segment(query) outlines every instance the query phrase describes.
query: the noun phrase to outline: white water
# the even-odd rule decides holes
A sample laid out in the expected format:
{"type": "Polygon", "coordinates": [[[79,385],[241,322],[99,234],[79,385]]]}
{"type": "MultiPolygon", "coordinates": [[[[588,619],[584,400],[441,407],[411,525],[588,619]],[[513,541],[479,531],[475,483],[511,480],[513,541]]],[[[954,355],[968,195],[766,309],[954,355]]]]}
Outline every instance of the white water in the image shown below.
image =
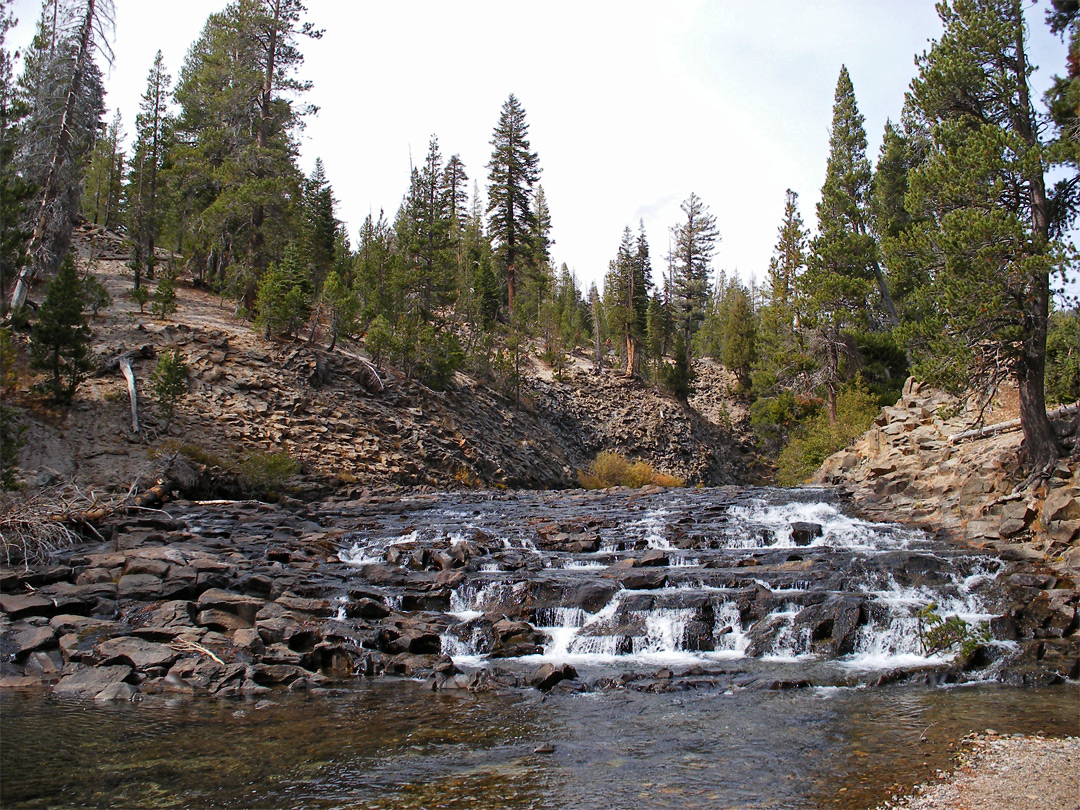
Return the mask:
{"type": "Polygon", "coordinates": [[[520,519],[503,527],[497,505],[440,512],[449,523],[355,539],[338,557],[354,567],[383,561],[390,546],[407,543],[445,548],[467,543],[483,531],[482,547],[526,554],[533,573],[516,572],[487,556],[473,559],[466,582],[451,592],[448,616],[454,621],[443,636],[442,649],[460,665],[483,666],[491,632],[484,632],[486,614],[525,618],[549,638],[542,652],[521,661],[625,666],[705,662],[751,658],[781,664],[818,661],[832,639],[814,640],[811,627],[819,613],[802,614],[845,594],[863,601],[851,652],[835,660],[839,669],[858,671],[945,664],[951,655],[923,655],[917,613],[933,602],[942,618],[957,616],[973,627],[992,618],[981,596],[1002,566],[993,558],[954,565],[947,551],[938,556],[921,533],[894,525],[873,524],[843,515],[833,504],[811,500],[776,502],[775,494],[724,507],[710,503],[704,495],[674,493],[661,506],[649,505],[642,511],[619,514],[596,522],[602,550],[595,553],[548,553],[537,547],[533,526],[543,519],[520,519]],[[636,556],[646,549],[664,550],[668,564],[646,570],[665,574],[670,584],[647,592],[620,588],[596,613],[551,600],[567,599],[585,582],[617,582],[626,569],[599,576],[587,572],[604,570],[617,559],[636,556]],[[891,573],[905,559],[896,553],[914,552],[940,582],[932,586],[907,586],[891,573]],[[793,556],[769,554],[769,550],[796,549],[791,530],[794,522],[819,524],[822,534],[793,556]],[[819,580],[831,556],[856,563],[844,568],[839,592],[822,591],[819,580]],[[693,549],[676,549],[671,540],[682,537],[685,523],[692,525],[693,549]],[[756,552],[750,568],[742,569],[743,550],[756,552]],[[882,552],[895,555],[884,564],[870,564],[882,552]],[[814,574],[798,579],[805,563],[814,574]],[[710,568],[733,572],[717,578],[710,568]],[[739,586],[723,584],[734,577],[739,586]]]}

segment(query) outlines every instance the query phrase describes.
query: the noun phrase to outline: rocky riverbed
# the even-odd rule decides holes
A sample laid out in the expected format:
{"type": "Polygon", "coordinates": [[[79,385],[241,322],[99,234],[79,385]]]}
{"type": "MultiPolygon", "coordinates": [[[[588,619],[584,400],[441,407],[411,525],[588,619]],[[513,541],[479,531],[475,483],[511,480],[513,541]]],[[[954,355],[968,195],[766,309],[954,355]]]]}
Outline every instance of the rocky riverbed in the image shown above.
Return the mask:
{"type": "Polygon", "coordinates": [[[423,679],[435,691],[527,688],[590,691],[625,688],[644,691],[781,689],[910,681],[940,683],[990,679],[1019,684],[1051,684],[1078,677],[1077,594],[1072,582],[1030,563],[980,549],[958,549],[917,531],[848,518],[829,492],[722,489],[583,492],[369,494],[314,503],[174,502],[162,510],[133,510],[105,529],[105,540],[69,548],[47,567],[5,567],[0,575],[0,687],[49,687],[57,694],[118,701],[155,693],[253,697],[277,690],[310,691],[359,677],[394,676],[423,679]],[[920,649],[917,612],[932,603],[940,613],[986,629],[960,656],[920,649]]]}

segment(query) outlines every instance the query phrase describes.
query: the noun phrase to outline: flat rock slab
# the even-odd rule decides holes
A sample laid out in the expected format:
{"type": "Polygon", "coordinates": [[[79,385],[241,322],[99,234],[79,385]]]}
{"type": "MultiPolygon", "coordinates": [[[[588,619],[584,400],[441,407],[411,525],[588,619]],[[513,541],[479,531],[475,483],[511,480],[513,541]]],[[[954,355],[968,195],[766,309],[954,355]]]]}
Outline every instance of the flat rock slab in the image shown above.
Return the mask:
{"type": "Polygon", "coordinates": [[[249,627],[254,624],[256,615],[267,600],[238,593],[213,588],[204,592],[199,598],[197,604],[199,611],[216,610],[227,612],[243,619],[249,627]]]}
{"type": "Polygon", "coordinates": [[[122,682],[131,676],[133,669],[128,665],[113,665],[111,666],[91,667],[83,668],[61,679],[54,688],[55,694],[77,697],[94,697],[113,684],[122,682]]]}
{"type": "Polygon", "coordinates": [[[10,634],[5,634],[5,649],[8,644],[12,645],[10,651],[17,660],[34,651],[56,645],[56,634],[52,627],[45,626],[43,627],[29,627],[10,634]]]}
{"type": "Polygon", "coordinates": [[[56,612],[56,606],[51,600],[37,594],[0,594],[0,612],[4,613],[13,618],[29,615],[50,615],[56,612]]]}
{"type": "Polygon", "coordinates": [[[103,664],[128,663],[138,670],[143,670],[154,667],[168,667],[179,657],[179,653],[168,646],[143,639],[129,636],[123,636],[106,640],[97,646],[97,651],[101,658],[103,664]]]}

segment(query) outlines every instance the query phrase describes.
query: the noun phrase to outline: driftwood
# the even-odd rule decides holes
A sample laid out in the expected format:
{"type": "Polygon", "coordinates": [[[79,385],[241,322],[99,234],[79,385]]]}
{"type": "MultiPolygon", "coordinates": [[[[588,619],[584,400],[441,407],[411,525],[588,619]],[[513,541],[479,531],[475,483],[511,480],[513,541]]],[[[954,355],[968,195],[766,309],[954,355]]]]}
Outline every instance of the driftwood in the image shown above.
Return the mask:
{"type": "Polygon", "coordinates": [[[131,411],[132,429],[132,433],[139,433],[138,408],[138,402],[135,377],[132,368],[130,356],[125,356],[120,359],[119,364],[121,370],[125,378],[129,395],[131,411]]]}
{"type": "Polygon", "coordinates": [[[138,417],[138,401],[136,383],[132,367],[132,361],[138,359],[152,359],[155,355],[154,349],[149,345],[144,345],[137,350],[118,353],[110,356],[101,362],[96,371],[96,376],[104,376],[120,370],[125,378],[131,406],[132,433],[139,433],[140,429],[138,417]]]}
{"type": "MultiPolygon", "coordinates": [[[[992,425],[965,431],[951,436],[951,442],[955,444],[963,440],[979,438],[1015,431],[1021,428],[1021,420],[1017,418],[992,425]]],[[[1048,418],[1053,419],[1080,413],[1080,402],[1061,407],[1047,414],[1048,418]]]]}
{"type": "Polygon", "coordinates": [[[149,345],[144,345],[136,350],[119,352],[106,358],[100,362],[95,372],[95,376],[104,376],[115,373],[120,367],[121,359],[126,358],[132,361],[139,359],[153,359],[155,356],[155,350],[149,345]]]}

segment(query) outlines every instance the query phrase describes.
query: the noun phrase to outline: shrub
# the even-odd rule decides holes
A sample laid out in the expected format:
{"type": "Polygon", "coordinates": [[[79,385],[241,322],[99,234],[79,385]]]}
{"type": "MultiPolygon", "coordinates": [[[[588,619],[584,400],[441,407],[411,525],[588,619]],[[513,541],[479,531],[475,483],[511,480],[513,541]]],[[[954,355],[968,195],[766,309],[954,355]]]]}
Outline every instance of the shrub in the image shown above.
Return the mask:
{"type": "Polygon", "coordinates": [[[587,470],[579,470],[578,477],[582,487],[588,489],[597,489],[615,486],[624,486],[638,488],[648,485],[671,487],[683,486],[685,482],[680,478],[658,471],[646,462],[641,460],[632,462],[620,454],[603,450],[593,461],[587,470]]]}
{"type": "Polygon", "coordinates": [[[268,453],[252,452],[246,455],[240,462],[238,471],[244,484],[250,489],[263,492],[270,492],[274,490],[299,471],[299,462],[282,450],[268,453]]]}
{"type": "Polygon", "coordinates": [[[177,307],[175,287],[176,276],[175,271],[169,270],[160,280],[153,296],[153,302],[151,306],[151,312],[156,318],[164,319],[176,311],[177,307]]]}
{"type": "Polygon", "coordinates": [[[983,622],[974,627],[957,615],[946,617],[939,615],[937,603],[932,602],[917,612],[919,641],[923,654],[928,656],[955,650],[965,657],[971,655],[978,646],[990,640],[989,623],[983,622]]]}
{"type": "Polygon", "coordinates": [[[166,352],[159,357],[150,379],[151,388],[157,401],[160,416],[165,420],[165,429],[170,425],[178,402],[188,393],[188,368],[185,358],[177,348],[170,353],[166,352]]]}
{"type": "Polygon", "coordinates": [[[82,296],[85,309],[89,309],[95,318],[99,311],[111,305],[112,299],[106,288],[92,274],[87,274],[82,281],[82,296]]]}
{"type": "Polygon", "coordinates": [[[145,306],[150,299],[151,295],[148,289],[144,286],[139,286],[141,287],[131,290],[129,295],[133,301],[139,305],[140,314],[145,313],[145,306]]]}
{"type": "Polygon", "coordinates": [[[856,381],[855,385],[840,392],[837,401],[837,424],[830,424],[826,411],[819,411],[794,433],[793,437],[781,452],[778,461],[778,482],[784,486],[792,486],[805,482],[827,457],[844,447],[868,429],[880,410],[879,404],[862,386],[860,381],[856,381]]]}

